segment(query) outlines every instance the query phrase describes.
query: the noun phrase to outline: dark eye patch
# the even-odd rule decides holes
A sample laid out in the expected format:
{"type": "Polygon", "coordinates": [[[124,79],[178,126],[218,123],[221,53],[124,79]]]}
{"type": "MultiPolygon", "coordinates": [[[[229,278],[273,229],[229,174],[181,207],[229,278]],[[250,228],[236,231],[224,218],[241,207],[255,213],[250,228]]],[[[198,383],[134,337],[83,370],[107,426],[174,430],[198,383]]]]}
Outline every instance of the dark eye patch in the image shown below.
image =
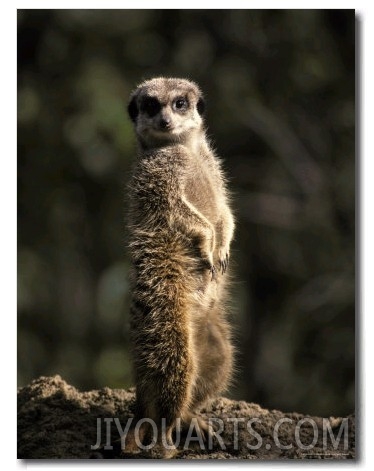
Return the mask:
{"type": "Polygon", "coordinates": [[[144,97],[141,102],[140,104],[140,108],[141,112],[148,114],[149,117],[152,117],[158,114],[161,109],[161,105],[159,101],[156,98],[152,97],[144,97]]]}
{"type": "Polygon", "coordinates": [[[205,110],[205,102],[203,98],[201,96],[197,104],[197,110],[200,115],[204,115],[203,114],[205,110]]]}
{"type": "Polygon", "coordinates": [[[175,99],[173,103],[173,109],[177,111],[183,111],[187,110],[188,106],[188,101],[183,97],[179,97],[175,99]]]}

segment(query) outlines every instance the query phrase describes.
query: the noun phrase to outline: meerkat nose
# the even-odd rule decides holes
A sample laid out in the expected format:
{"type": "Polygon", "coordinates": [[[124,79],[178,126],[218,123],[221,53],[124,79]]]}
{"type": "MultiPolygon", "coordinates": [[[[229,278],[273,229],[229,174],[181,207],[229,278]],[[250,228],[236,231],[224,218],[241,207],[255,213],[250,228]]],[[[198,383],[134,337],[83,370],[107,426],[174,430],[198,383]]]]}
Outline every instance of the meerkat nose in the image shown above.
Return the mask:
{"type": "Polygon", "coordinates": [[[162,117],[161,119],[160,117],[159,125],[161,129],[169,129],[171,126],[171,119],[168,117],[162,117]]]}

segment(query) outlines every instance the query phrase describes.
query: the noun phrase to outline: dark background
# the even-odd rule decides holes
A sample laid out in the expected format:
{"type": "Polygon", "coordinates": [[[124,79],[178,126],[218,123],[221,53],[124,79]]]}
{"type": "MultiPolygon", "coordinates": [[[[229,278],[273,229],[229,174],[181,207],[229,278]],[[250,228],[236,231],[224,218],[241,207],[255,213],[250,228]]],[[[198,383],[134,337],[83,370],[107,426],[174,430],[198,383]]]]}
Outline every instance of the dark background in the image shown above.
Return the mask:
{"type": "Polygon", "coordinates": [[[229,397],[259,402],[264,407],[328,416],[349,414],[354,409],[355,321],[355,22],[354,10],[198,10],[19,10],[18,15],[18,377],[20,387],[37,376],[58,374],[79,388],[126,387],[132,385],[128,346],[128,260],[125,248],[125,186],[137,146],[126,109],[129,93],[141,80],[159,75],[188,77],[198,82],[208,99],[207,122],[216,150],[224,159],[238,222],[230,269],[234,276],[232,299],[237,351],[237,376],[229,397]]]}

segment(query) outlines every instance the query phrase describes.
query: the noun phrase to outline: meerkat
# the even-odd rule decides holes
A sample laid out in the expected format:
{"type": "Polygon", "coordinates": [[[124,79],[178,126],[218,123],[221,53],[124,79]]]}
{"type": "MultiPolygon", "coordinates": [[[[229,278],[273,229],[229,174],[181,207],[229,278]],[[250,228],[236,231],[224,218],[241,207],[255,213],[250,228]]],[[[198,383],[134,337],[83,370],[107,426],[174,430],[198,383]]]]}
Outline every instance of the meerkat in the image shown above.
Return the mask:
{"type": "MultiPolygon", "coordinates": [[[[136,408],[135,421],[144,418],[152,419],[160,431],[163,420],[166,443],[170,445],[166,451],[159,433],[154,449],[164,457],[173,457],[172,434],[179,418],[183,426],[188,426],[194,417],[203,437],[210,431],[208,424],[199,416],[199,409],[208,401],[224,391],[228,386],[233,370],[233,349],[226,305],[227,270],[234,229],[234,219],[229,204],[227,185],[220,161],[213,151],[207,138],[203,117],[205,104],[202,93],[195,83],[185,79],[160,77],[143,82],[131,93],[128,111],[135,128],[139,150],[128,192],[129,204],[128,228],[131,263],[131,290],[130,329],[136,387],[136,408]]],[[[139,450],[134,440],[134,431],[130,431],[123,447],[124,452],[135,453],[139,450]]],[[[140,430],[142,440],[150,434],[149,423],[145,422],[140,430]]]]}

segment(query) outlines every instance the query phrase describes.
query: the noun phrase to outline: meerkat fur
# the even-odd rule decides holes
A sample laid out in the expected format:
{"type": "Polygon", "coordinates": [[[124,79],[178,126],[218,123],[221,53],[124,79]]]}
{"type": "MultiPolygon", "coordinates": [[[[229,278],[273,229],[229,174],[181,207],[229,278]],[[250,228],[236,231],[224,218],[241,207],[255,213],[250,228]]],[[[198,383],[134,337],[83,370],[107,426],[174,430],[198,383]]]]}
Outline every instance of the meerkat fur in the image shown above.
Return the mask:
{"type": "MultiPolygon", "coordinates": [[[[159,435],[152,453],[165,458],[173,456],[172,433],[180,419],[182,427],[188,427],[192,418],[196,418],[201,435],[205,437],[211,430],[198,413],[202,405],[224,391],[228,385],[233,371],[233,351],[230,325],[227,318],[227,269],[234,229],[234,219],[230,208],[226,181],[220,162],[207,140],[203,117],[205,100],[199,88],[194,82],[184,79],[159,77],[143,82],[131,94],[128,111],[134,125],[139,149],[128,191],[129,207],[128,227],[131,262],[131,290],[130,329],[136,387],[136,421],[145,418],[152,419],[159,428],[164,420],[166,449],[159,435]]],[[[133,453],[140,451],[135,442],[133,429],[128,435],[122,451],[133,453]]],[[[141,438],[146,441],[151,431],[145,421],[140,430],[141,438]]]]}

